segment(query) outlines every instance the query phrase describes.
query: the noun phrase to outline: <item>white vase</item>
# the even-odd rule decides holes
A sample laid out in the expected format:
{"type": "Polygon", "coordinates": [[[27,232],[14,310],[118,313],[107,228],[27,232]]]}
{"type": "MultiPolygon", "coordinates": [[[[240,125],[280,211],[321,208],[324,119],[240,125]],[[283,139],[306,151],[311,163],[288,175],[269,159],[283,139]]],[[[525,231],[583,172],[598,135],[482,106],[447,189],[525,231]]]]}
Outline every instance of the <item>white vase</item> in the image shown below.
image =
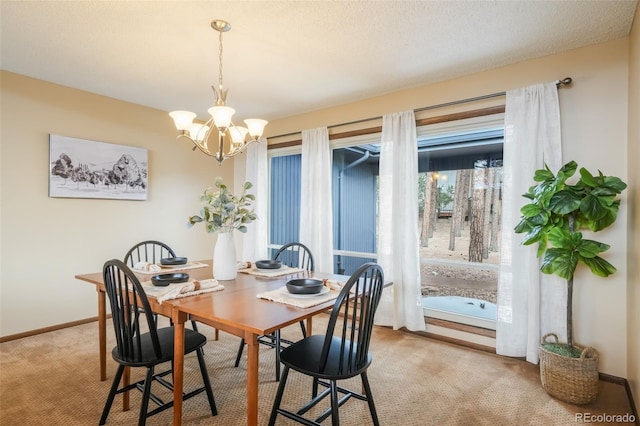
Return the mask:
{"type": "Polygon", "coordinates": [[[237,272],[236,253],[235,244],[233,236],[233,232],[227,232],[223,233],[219,233],[214,249],[213,258],[213,275],[216,280],[232,280],[236,278],[237,272]]]}

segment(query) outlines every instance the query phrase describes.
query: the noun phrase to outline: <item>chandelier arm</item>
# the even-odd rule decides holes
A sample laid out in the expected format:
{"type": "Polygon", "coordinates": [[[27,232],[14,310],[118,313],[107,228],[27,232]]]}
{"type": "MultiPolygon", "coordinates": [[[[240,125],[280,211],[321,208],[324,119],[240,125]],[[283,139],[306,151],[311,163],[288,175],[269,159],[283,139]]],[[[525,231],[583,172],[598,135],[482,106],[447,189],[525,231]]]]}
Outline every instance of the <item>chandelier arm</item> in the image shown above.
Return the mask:
{"type": "Polygon", "coordinates": [[[202,146],[194,140],[189,136],[185,134],[178,134],[177,139],[181,138],[185,138],[192,142],[194,145],[194,149],[197,148],[205,154],[213,157],[216,155],[210,151],[206,148],[202,146]]]}
{"type": "Polygon", "coordinates": [[[230,158],[235,156],[245,151],[247,146],[255,142],[256,142],[260,143],[258,139],[252,139],[247,142],[243,143],[243,145],[238,149],[233,150],[228,153],[224,155],[224,159],[230,158]]]}
{"type": "Polygon", "coordinates": [[[211,117],[205,122],[204,126],[206,126],[207,130],[205,133],[202,144],[205,149],[210,152],[209,149],[208,144],[208,140],[213,127],[214,122],[213,117],[211,117]]]}

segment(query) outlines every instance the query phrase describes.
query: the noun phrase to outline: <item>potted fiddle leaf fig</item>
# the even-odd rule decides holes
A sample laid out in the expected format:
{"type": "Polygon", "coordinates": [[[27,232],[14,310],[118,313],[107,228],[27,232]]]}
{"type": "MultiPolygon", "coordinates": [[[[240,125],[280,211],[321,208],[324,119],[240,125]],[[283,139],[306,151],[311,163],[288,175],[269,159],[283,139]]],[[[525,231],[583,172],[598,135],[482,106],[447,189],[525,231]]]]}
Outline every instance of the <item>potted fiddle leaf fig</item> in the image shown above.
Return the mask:
{"type": "Polygon", "coordinates": [[[619,194],[628,186],[619,178],[605,175],[599,171],[596,176],[583,167],[579,169],[580,178],[573,184],[568,183],[579,167],[574,160],[563,166],[555,175],[547,166],[535,172],[533,181],[538,182],[523,195],[531,201],[521,208],[521,220],[515,228],[515,233],[526,233],[522,244],[527,245],[538,243],[537,256],[542,258],[540,269],[544,274],[555,274],[565,279],[567,284],[566,327],[567,343],[559,343],[556,334],[545,335],[542,339],[539,351],[540,357],[540,373],[543,386],[549,394],[567,402],[581,404],[593,402],[597,398],[598,382],[598,356],[595,349],[578,346],[573,341],[572,302],[574,274],[580,264],[586,265],[594,275],[606,277],[616,272],[616,268],[599,255],[611,248],[608,244],[585,238],[582,231],[599,232],[615,222],[620,204],[619,194]],[[554,337],[556,342],[548,342],[547,337],[554,337]]]}

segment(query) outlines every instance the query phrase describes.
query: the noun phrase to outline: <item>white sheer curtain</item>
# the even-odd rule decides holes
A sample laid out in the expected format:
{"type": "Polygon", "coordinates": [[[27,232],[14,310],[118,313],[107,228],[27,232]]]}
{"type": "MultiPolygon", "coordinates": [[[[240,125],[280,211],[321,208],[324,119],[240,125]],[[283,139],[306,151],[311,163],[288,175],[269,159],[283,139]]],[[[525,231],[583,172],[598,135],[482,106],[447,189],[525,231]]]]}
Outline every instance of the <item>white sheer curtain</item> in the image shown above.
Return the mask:
{"type": "Polygon", "coordinates": [[[515,234],[513,230],[519,221],[521,207],[528,201],[522,196],[533,184],[534,171],[543,167],[545,162],[554,173],[562,166],[560,115],[556,83],[546,83],[510,91],[506,95],[504,152],[503,216],[502,221],[501,261],[498,286],[496,341],[496,352],[502,355],[522,357],[533,363],[538,363],[538,349],[541,336],[551,331],[566,341],[565,310],[567,293],[565,281],[557,276],[542,274],[539,270],[540,260],[536,256],[537,245],[521,246],[523,234],[515,234]]]}
{"type": "Polygon", "coordinates": [[[245,181],[249,181],[253,184],[253,188],[248,191],[255,195],[256,199],[254,205],[254,210],[257,216],[257,220],[247,225],[248,230],[244,235],[242,259],[252,261],[269,258],[268,253],[268,221],[269,189],[267,143],[266,139],[262,138],[258,143],[253,143],[247,146],[245,154],[246,158],[245,181]]]}
{"type": "Polygon", "coordinates": [[[300,242],[306,245],[311,251],[314,258],[316,272],[322,272],[333,273],[333,232],[332,209],[332,175],[331,171],[332,163],[328,129],[326,127],[302,131],[301,178],[300,242]]]}
{"type": "Polygon", "coordinates": [[[394,285],[385,289],[375,318],[375,324],[391,326],[395,329],[405,327],[410,330],[425,330],[421,291],[419,246],[417,137],[413,110],[383,116],[380,163],[378,245],[378,262],[383,268],[386,281],[392,281],[394,285]]]}

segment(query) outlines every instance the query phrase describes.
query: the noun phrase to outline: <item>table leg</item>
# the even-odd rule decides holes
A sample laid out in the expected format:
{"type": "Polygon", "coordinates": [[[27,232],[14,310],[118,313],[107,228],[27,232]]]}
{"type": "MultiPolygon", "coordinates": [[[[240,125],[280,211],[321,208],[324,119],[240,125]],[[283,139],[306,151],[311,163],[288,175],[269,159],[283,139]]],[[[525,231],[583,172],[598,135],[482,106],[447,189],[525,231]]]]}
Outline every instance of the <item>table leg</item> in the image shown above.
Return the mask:
{"type": "Polygon", "coordinates": [[[306,320],[306,330],[307,336],[311,336],[313,334],[312,325],[312,317],[308,317],[306,320]]]}
{"type": "Polygon", "coordinates": [[[257,336],[256,334],[245,333],[245,341],[247,344],[248,355],[247,374],[247,425],[252,426],[257,426],[258,422],[258,364],[259,354],[257,336]]]}
{"type": "Polygon", "coordinates": [[[180,426],[182,418],[182,400],[184,372],[184,346],[186,314],[175,310],[172,314],[172,318],[174,325],[174,360],[173,367],[174,389],[174,403],[173,410],[174,414],[173,421],[173,426],[180,426]]]}
{"type": "MultiPolygon", "coordinates": [[[[130,383],[130,367],[125,367],[122,379],[122,386],[124,387],[129,385],[130,383]]],[[[130,408],[130,393],[131,392],[127,391],[123,393],[123,411],[128,411],[130,408]]]]}
{"type": "Polygon", "coordinates": [[[107,380],[106,373],[106,292],[98,290],[98,318],[99,346],[100,368],[100,380],[103,381],[107,380]]]}

